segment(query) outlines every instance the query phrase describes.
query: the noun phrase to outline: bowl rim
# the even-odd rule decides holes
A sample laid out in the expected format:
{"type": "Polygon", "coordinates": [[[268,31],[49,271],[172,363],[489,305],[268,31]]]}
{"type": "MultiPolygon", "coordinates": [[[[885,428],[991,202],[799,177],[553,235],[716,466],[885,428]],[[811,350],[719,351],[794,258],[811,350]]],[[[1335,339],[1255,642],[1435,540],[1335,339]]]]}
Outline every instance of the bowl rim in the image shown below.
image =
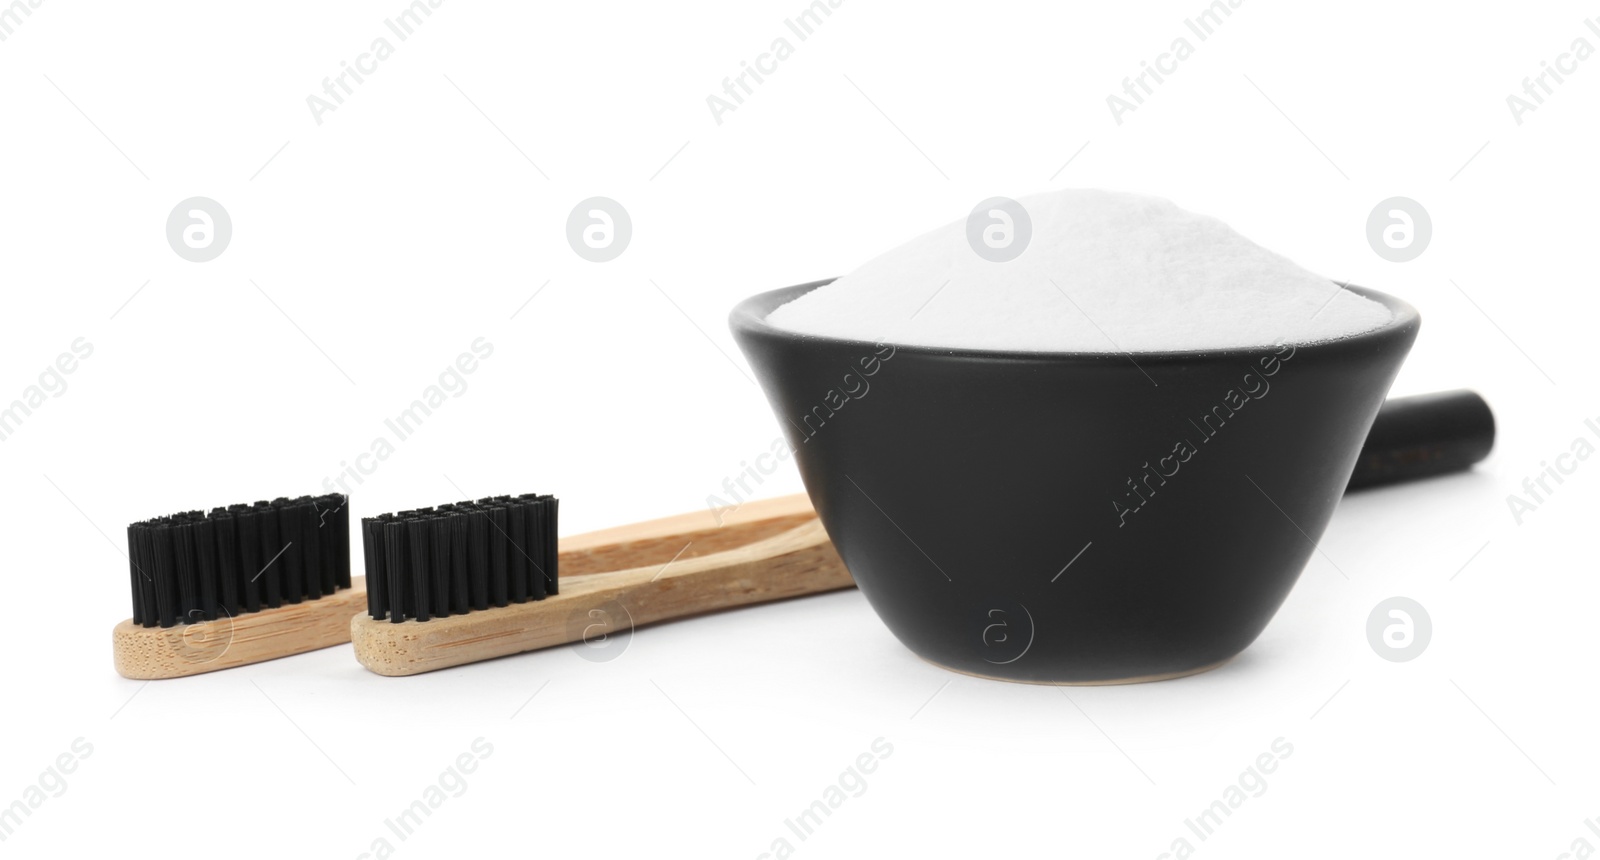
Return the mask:
{"type": "MultiPolygon", "coordinates": [[[[873,350],[881,344],[893,347],[896,355],[906,354],[1006,362],[1086,363],[1127,362],[1129,357],[1155,364],[1258,357],[1263,349],[1274,349],[1278,344],[1241,347],[1155,351],[1120,351],[1116,352],[999,350],[958,347],[940,347],[862,340],[796,332],[767,323],[766,317],[777,307],[838,279],[834,277],[761,292],[742,300],[729,312],[729,326],[735,334],[819,346],[873,350]]],[[[1320,352],[1365,351],[1414,337],[1420,325],[1420,314],[1412,305],[1392,295],[1346,282],[1332,281],[1335,285],[1386,306],[1392,314],[1390,321],[1372,330],[1345,337],[1303,342],[1280,341],[1298,351],[1307,349],[1320,352]]]]}

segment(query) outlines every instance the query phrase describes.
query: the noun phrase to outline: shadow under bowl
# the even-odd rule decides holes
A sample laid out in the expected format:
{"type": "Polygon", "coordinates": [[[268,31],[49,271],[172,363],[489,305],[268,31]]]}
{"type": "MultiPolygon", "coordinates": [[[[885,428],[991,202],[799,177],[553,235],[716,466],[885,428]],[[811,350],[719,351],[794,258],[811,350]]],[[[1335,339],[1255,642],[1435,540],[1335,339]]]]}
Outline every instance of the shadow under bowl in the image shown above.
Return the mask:
{"type": "Polygon", "coordinates": [[[1356,286],[1346,288],[1389,307],[1393,319],[1378,329],[1341,340],[1263,348],[1127,353],[1026,353],[902,346],[807,335],[773,327],[764,320],[771,311],[828,280],[753,295],[731,311],[730,325],[782,426],[818,516],[867,600],[899,640],[929,662],[960,672],[1012,681],[1073,684],[1120,683],[1176,677],[1220,665],[1247,647],[1265,628],[1306,565],[1347,484],[1364,439],[1420,327],[1418,312],[1398,299],[1356,286]]]}

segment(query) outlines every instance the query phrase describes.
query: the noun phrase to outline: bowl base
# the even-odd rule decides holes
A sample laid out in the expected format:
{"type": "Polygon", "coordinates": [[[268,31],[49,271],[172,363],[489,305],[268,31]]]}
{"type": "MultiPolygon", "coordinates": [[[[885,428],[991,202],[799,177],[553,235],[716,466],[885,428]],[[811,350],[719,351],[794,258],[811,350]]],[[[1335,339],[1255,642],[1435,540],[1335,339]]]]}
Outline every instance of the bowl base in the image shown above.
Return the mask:
{"type": "Polygon", "coordinates": [[[923,661],[937,668],[971,677],[987,680],[1045,686],[1068,686],[1081,687],[1127,685],[1171,680],[1200,674],[1221,667],[1235,658],[1231,656],[1225,659],[1191,669],[1174,672],[1109,679],[1085,681],[1038,681],[983,674],[945,665],[918,655],[923,661]]]}

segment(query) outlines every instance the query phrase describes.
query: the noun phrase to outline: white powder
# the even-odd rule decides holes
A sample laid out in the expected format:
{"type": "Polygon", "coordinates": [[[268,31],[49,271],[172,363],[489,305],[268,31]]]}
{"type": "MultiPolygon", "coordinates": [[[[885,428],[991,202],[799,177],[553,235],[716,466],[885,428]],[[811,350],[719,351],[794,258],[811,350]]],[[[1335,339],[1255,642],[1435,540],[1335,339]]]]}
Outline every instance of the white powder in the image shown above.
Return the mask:
{"type": "Polygon", "coordinates": [[[1348,291],[1251,242],[1217,219],[1184,211],[1165,199],[1097,190],[1067,190],[1019,199],[1031,220],[1032,236],[1022,254],[1007,262],[991,262],[973,251],[965,218],[910,241],[834,281],[772,311],[767,320],[776,327],[807,334],[910,345],[1012,351],[1118,352],[1264,347],[1280,341],[1308,343],[1342,338],[1379,328],[1393,317],[1386,306],[1348,291]]]}

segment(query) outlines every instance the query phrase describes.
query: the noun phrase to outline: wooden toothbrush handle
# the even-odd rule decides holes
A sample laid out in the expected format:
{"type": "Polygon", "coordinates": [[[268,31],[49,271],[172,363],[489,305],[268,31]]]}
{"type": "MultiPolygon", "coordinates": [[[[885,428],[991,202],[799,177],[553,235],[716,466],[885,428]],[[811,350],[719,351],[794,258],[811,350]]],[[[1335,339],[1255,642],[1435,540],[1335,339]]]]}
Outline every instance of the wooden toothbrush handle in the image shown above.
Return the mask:
{"type": "Polygon", "coordinates": [[[703,510],[561,538],[559,568],[563,590],[569,578],[663,564],[675,558],[680,561],[750,544],[817,519],[808,497],[804,493],[750,502],[720,511],[703,510]]]}
{"type": "Polygon", "coordinates": [[[561,580],[561,593],[542,600],[420,622],[411,619],[398,624],[360,615],[350,621],[350,635],[358,660],[368,669],[386,676],[410,675],[578,641],[595,641],[594,636],[624,634],[636,626],[710,611],[851,587],[854,583],[819,522],[813,516],[800,525],[751,544],[669,563],[561,580]]]}
{"type": "Polygon", "coordinates": [[[236,667],[332,646],[348,641],[350,616],[365,609],[367,600],[364,577],[352,577],[352,587],[318,598],[261,611],[165,628],[139,626],[129,619],[117,624],[113,630],[114,664],[117,672],[128,679],[149,680],[183,677],[236,667]]]}

